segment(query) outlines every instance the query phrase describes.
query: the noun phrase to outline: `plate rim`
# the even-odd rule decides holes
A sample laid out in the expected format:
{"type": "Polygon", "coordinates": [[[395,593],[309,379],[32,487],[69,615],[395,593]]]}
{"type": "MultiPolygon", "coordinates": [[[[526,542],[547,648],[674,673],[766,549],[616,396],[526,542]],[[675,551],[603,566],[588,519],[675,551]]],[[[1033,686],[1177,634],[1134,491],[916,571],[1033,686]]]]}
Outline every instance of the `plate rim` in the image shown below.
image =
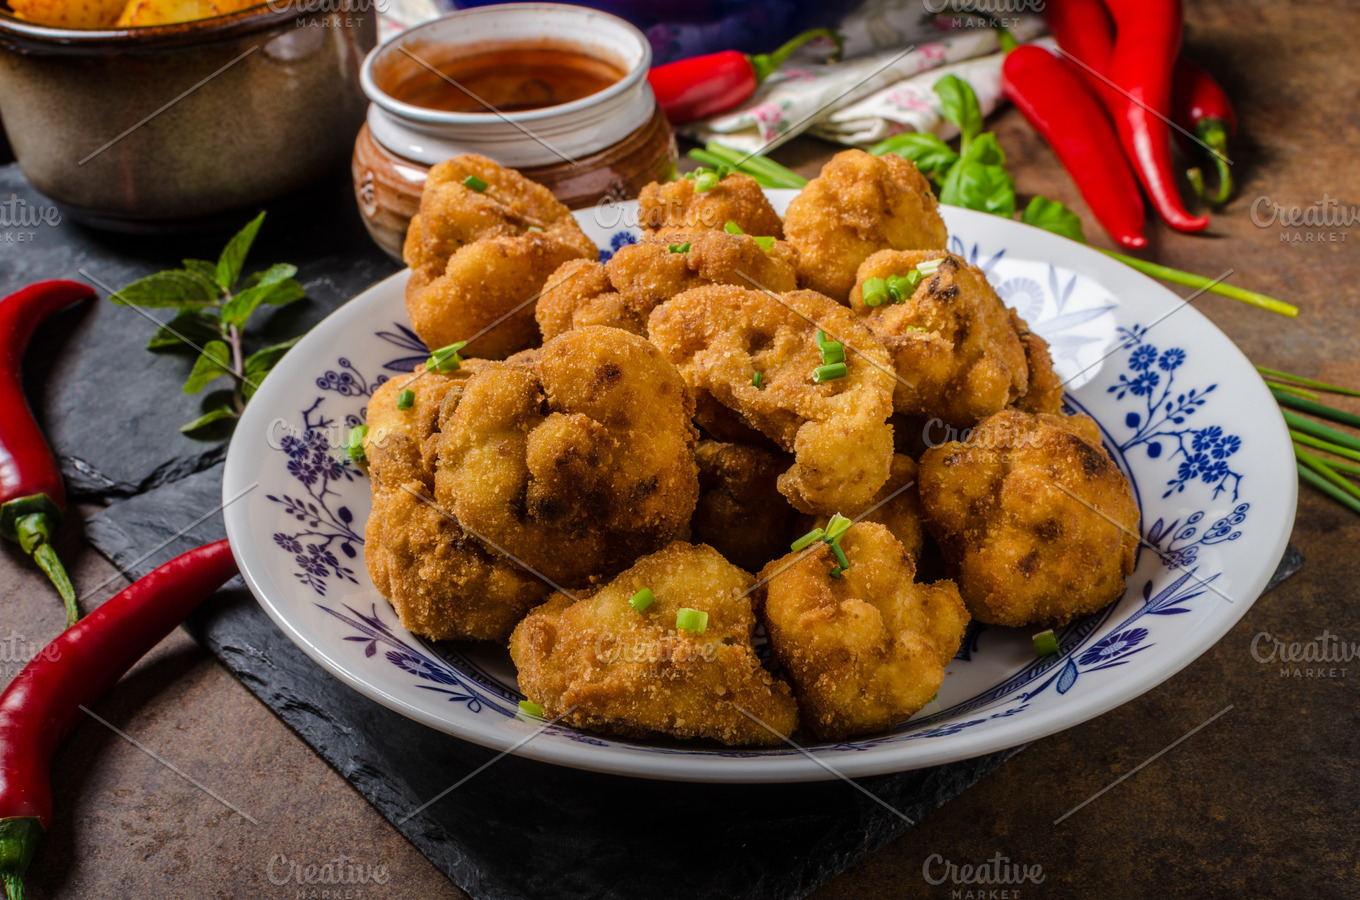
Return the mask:
{"type": "MultiPolygon", "coordinates": [[[[1013,719],[1007,729],[957,733],[947,740],[914,744],[909,765],[892,762],[902,747],[887,745],[836,757],[830,772],[817,761],[825,758],[814,749],[795,754],[745,757],[650,755],[559,739],[539,726],[516,721],[524,733],[517,741],[504,720],[491,727],[479,727],[477,722],[438,717],[369,680],[310,638],[302,624],[291,620],[264,585],[272,583],[250,537],[249,517],[226,501],[251,488],[243,474],[251,465],[242,434],[262,434],[267,403],[249,404],[228,447],[223,476],[224,521],[229,542],[246,585],[271,619],[305,654],[356,692],[426,726],[485,747],[552,764],[601,773],[659,780],[716,783],[785,783],[876,775],[929,767],[1013,748],[1086,722],[1152,690],[1193,663],[1237,625],[1263,592],[1287,549],[1297,511],[1298,483],[1290,478],[1285,486],[1287,515],[1279,518],[1273,548],[1228,613],[1203,622],[1177,646],[1177,655],[1158,668],[1137,668],[1107,689],[1081,695],[1049,715],[1013,719]]],[[[967,235],[969,220],[1015,233],[1070,244],[1061,256],[1064,268],[1090,277],[1119,298],[1113,287],[1126,279],[1169,298],[1219,337],[1241,366],[1254,371],[1242,350],[1213,321],[1161,284],[1105,256],[1093,247],[1017,222],[969,210],[941,205],[948,218],[965,226],[949,230],[967,235]]],[[[350,308],[370,295],[403,289],[410,270],[405,268],[356,294],[307,332],[298,345],[321,340],[354,312],[350,308]]],[[[1288,453],[1290,445],[1282,418],[1258,420],[1259,439],[1278,443],[1275,453],[1288,453]]],[[[289,353],[274,372],[287,381],[291,369],[308,366],[305,355],[289,353]]],[[[1258,400],[1275,405],[1258,378],[1257,384],[1237,386],[1259,394],[1258,400]]],[[[797,191],[768,190],[772,199],[795,195],[797,191]]]]}

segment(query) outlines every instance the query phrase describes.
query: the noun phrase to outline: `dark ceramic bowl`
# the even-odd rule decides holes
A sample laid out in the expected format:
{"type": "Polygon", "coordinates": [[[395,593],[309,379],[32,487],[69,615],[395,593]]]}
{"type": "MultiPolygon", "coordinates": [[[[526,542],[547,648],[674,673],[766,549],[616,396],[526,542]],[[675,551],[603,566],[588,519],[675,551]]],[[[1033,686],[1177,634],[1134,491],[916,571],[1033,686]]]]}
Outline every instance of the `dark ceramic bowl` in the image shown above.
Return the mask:
{"type": "Polygon", "coordinates": [[[358,80],[361,62],[376,41],[376,12],[366,0],[273,0],[267,5],[208,20],[135,29],[75,30],[36,25],[0,10],[0,114],[18,163],[32,184],[85,224],[120,231],[160,232],[210,224],[296,190],[329,173],[344,170],[367,104],[358,80]]]}

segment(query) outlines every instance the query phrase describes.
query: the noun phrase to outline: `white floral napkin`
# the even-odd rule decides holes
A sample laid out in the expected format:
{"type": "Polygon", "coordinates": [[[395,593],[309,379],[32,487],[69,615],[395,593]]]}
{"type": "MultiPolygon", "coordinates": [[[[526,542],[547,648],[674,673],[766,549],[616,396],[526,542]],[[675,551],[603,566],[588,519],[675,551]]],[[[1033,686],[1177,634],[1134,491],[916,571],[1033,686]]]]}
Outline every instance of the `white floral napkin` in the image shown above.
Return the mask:
{"type": "MultiPolygon", "coordinates": [[[[806,130],[835,142],[864,146],[905,130],[934,131],[947,138],[949,125],[940,119],[938,99],[930,88],[945,71],[952,71],[972,84],[984,113],[992,111],[1000,100],[1000,70],[1002,59],[994,30],[970,27],[948,32],[932,41],[872,53],[835,64],[791,62],[775,73],[737,110],[681,127],[680,132],[700,142],[717,141],[742,151],[769,149],[806,130]]],[[[1023,44],[1045,32],[1040,16],[1019,16],[1008,29],[1023,44]]]]}

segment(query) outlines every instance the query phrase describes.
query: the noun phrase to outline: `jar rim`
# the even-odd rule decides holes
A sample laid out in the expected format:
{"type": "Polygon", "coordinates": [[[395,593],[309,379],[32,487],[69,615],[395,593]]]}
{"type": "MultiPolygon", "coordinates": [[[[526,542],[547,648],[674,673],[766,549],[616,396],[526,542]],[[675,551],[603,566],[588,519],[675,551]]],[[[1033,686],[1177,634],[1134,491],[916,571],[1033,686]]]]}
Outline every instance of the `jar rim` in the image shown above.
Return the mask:
{"type": "MultiPolygon", "coordinates": [[[[652,58],[652,49],[645,35],[629,22],[611,14],[583,7],[554,3],[508,3],[452,11],[395,35],[369,52],[362,65],[360,76],[364,92],[373,103],[397,119],[418,125],[478,127],[503,123],[518,126],[564,118],[613,103],[637,88],[639,82],[645,80],[652,58]],[[526,19],[544,14],[576,20],[594,29],[597,35],[608,33],[597,25],[614,30],[614,36],[628,40],[632,45],[619,51],[624,55],[637,54],[622,78],[602,90],[574,101],[538,109],[512,112],[457,112],[432,109],[398,100],[378,85],[374,68],[388,53],[401,52],[414,57],[405,47],[431,32],[440,32],[448,22],[491,16],[500,18],[526,19]]],[[[507,36],[506,44],[516,39],[507,36]]],[[[562,45],[573,43],[564,39],[562,45]]]]}

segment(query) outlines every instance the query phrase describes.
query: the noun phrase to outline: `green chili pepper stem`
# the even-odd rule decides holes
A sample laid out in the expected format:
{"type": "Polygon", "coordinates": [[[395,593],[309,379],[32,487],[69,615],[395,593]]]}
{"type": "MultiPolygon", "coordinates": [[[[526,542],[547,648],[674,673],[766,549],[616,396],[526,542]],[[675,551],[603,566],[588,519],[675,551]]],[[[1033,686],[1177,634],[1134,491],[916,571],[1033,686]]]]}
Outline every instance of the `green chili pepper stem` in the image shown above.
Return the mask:
{"type": "Polygon", "coordinates": [[[44,833],[37,817],[26,816],[0,819],[0,878],[3,882],[8,900],[22,900],[24,893],[22,879],[35,853],[44,833]]]}
{"type": "Polygon", "coordinates": [[[833,30],[825,27],[811,29],[796,36],[772,52],[765,54],[753,55],[748,57],[758,84],[764,81],[787,60],[790,55],[809,41],[817,37],[827,37],[834,43],[835,51],[827,58],[831,61],[839,60],[843,54],[844,48],[843,38],[833,30]]]}
{"type": "Polygon", "coordinates": [[[30,555],[52,583],[61,597],[66,610],[68,628],[76,623],[80,617],[76,594],[67,574],[50,541],[56,527],[56,522],[47,512],[32,512],[17,518],[14,522],[17,541],[26,554],[30,555]]]}
{"type": "Polygon", "coordinates": [[[1195,185],[1196,193],[1213,207],[1220,207],[1226,204],[1232,193],[1233,187],[1230,164],[1227,155],[1228,133],[1227,123],[1217,118],[1206,118],[1199,121],[1195,128],[1195,136],[1208,148],[1209,154],[1213,158],[1218,177],[1218,191],[1211,197],[1203,190],[1203,181],[1195,185]]]}
{"type": "Polygon", "coordinates": [[[1209,278],[1136,258],[1111,250],[1097,248],[1103,253],[1145,274],[1169,282],[1203,290],[1241,301],[1278,314],[1294,318],[1300,313],[1297,307],[1280,300],[1249,290],[1219,282],[1209,278]]]}

